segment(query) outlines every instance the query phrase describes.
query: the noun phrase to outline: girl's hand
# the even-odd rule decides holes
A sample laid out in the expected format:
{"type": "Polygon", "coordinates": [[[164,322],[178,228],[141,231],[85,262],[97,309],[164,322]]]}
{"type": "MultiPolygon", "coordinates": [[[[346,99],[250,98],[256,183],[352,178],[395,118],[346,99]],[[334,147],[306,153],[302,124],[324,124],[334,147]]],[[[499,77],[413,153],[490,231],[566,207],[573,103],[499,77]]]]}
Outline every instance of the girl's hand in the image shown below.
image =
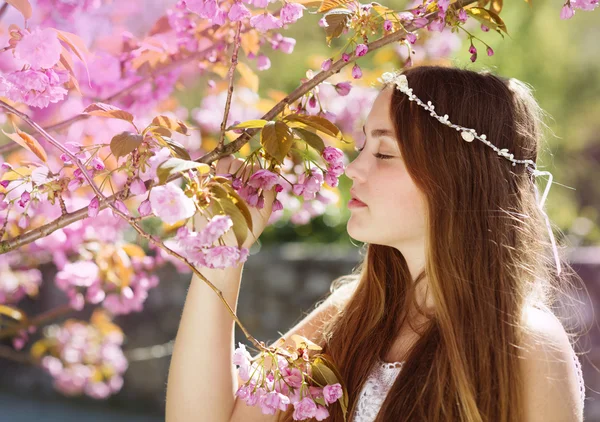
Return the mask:
{"type": "MultiPolygon", "coordinates": [[[[264,207],[260,209],[247,204],[252,217],[253,231],[248,230],[247,238],[242,247],[249,248],[252,246],[264,230],[272,212],[272,206],[276,195],[275,188],[263,191],[264,199],[264,207]]],[[[244,164],[244,160],[229,155],[220,159],[216,163],[215,175],[234,174],[244,164]]],[[[242,171],[235,176],[246,182],[252,173],[260,170],[260,165],[256,162],[251,169],[249,165],[242,171]]],[[[222,237],[226,246],[239,247],[232,228],[222,237]]],[[[196,215],[195,220],[195,226],[198,231],[206,225],[207,221],[205,217],[196,215]]]]}

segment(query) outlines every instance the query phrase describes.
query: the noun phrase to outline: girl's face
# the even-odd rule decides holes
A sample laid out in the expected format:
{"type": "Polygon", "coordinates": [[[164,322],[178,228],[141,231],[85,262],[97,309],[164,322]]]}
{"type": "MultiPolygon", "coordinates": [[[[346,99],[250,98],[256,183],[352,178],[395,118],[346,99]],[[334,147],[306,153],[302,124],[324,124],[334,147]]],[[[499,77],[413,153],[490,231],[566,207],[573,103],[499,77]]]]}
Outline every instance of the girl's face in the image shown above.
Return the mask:
{"type": "Polygon", "coordinates": [[[366,141],[358,157],[347,166],[346,174],[353,182],[351,192],[353,197],[363,202],[367,206],[359,207],[350,207],[351,215],[347,223],[347,231],[351,237],[362,242],[390,246],[399,249],[403,254],[415,257],[423,254],[426,231],[426,205],[422,194],[409,176],[400,153],[397,136],[390,115],[390,106],[392,95],[392,87],[387,87],[378,95],[367,118],[364,128],[366,141]]]}

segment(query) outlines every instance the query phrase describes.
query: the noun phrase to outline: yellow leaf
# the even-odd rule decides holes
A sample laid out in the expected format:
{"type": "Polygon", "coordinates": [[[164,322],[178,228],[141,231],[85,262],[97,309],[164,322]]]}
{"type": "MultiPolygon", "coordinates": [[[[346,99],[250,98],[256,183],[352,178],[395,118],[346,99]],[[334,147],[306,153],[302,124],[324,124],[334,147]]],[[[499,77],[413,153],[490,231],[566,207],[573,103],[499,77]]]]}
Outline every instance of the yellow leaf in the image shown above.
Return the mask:
{"type": "Polygon", "coordinates": [[[27,20],[31,17],[32,13],[32,9],[31,5],[28,0],[6,0],[6,2],[14,7],[24,16],[25,20],[27,20]]]}
{"type": "Polygon", "coordinates": [[[121,247],[125,252],[125,253],[131,257],[137,257],[142,258],[146,256],[146,255],[143,249],[139,246],[134,244],[128,243],[121,246],[121,247]]]}
{"type": "Polygon", "coordinates": [[[238,62],[238,64],[236,68],[242,77],[241,84],[247,87],[254,92],[257,92],[259,87],[259,78],[254,72],[246,63],[242,62],[238,62]]]}
{"type": "Polygon", "coordinates": [[[240,35],[241,42],[241,46],[246,55],[251,53],[257,56],[260,48],[259,40],[259,36],[257,31],[249,31],[240,35]]]}
{"type": "Polygon", "coordinates": [[[237,124],[226,129],[229,130],[237,129],[256,128],[261,128],[265,126],[268,122],[269,121],[261,119],[258,119],[254,120],[250,120],[243,122],[237,124]]]}
{"type": "Polygon", "coordinates": [[[505,23],[502,20],[495,12],[485,9],[478,7],[471,7],[473,8],[466,9],[467,13],[480,22],[494,30],[501,30],[508,34],[505,23]]]}
{"type": "Polygon", "coordinates": [[[316,351],[322,350],[322,348],[310,340],[304,337],[297,334],[295,334],[290,337],[295,343],[296,344],[296,348],[305,347],[310,350],[318,350],[316,351]]]}
{"type": "Polygon", "coordinates": [[[49,346],[46,340],[45,339],[41,339],[41,340],[36,341],[31,347],[29,351],[30,355],[35,359],[37,360],[41,359],[41,357],[45,355],[49,348],[49,346]]]}
{"type": "Polygon", "coordinates": [[[13,306],[4,305],[0,305],[0,315],[3,315],[8,317],[16,321],[22,322],[26,322],[27,321],[27,317],[25,313],[17,308],[11,307],[13,306]]]}
{"type": "Polygon", "coordinates": [[[492,2],[490,6],[490,10],[491,10],[497,14],[499,14],[501,11],[503,7],[503,0],[492,0],[492,2]]]}
{"type": "Polygon", "coordinates": [[[284,158],[287,156],[294,140],[293,134],[287,124],[281,121],[277,121],[275,122],[268,122],[261,131],[260,142],[266,152],[280,163],[283,163],[284,158]]]}
{"type": "Polygon", "coordinates": [[[323,0],[317,12],[322,13],[338,7],[345,7],[344,5],[348,3],[352,2],[352,0],[323,0]]]}
{"type": "Polygon", "coordinates": [[[162,115],[155,117],[152,121],[153,125],[162,127],[170,129],[185,135],[189,134],[188,133],[188,127],[181,121],[177,119],[162,115]]]}
{"type": "Polygon", "coordinates": [[[47,155],[45,151],[38,141],[30,135],[22,131],[15,127],[18,132],[10,134],[2,130],[3,133],[12,140],[26,149],[33,153],[44,162],[48,161],[47,160],[47,155]]]}

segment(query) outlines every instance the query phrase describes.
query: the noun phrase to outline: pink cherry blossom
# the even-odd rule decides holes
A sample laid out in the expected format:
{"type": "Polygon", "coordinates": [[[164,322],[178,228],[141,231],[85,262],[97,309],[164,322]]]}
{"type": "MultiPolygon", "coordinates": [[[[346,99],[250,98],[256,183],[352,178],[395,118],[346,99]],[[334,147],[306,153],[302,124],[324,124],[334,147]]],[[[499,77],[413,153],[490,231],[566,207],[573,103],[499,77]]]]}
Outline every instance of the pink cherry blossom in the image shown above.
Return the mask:
{"type": "Polygon", "coordinates": [[[339,83],[334,86],[337,93],[341,96],[345,96],[349,94],[352,88],[352,86],[351,82],[343,82],[339,83]]]}
{"type": "Polygon", "coordinates": [[[368,50],[368,46],[364,44],[359,44],[356,46],[355,53],[356,57],[361,57],[367,54],[368,50]]]}
{"type": "Polygon", "coordinates": [[[138,213],[139,213],[141,217],[145,217],[149,216],[152,212],[152,206],[149,200],[145,200],[139,205],[138,209],[138,213]]]}
{"type": "Polygon", "coordinates": [[[289,24],[294,23],[303,16],[303,11],[305,8],[304,6],[298,3],[288,3],[286,2],[284,7],[280,10],[280,18],[283,24],[289,24]]]}
{"type": "Polygon", "coordinates": [[[318,421],[322,421],[326,419],[330,416],[329,412],[326,407],[319,405],[317,405],[317,409],[314,418],[318,421]]]}
{"type": "Polygon", "coordinates": [[[292,416],[294,420],[302,420],[311,418],[315,417],[317,409],[316,403],[310,397],[306,397],[300,401],[294,404],[294,411],[292,416]]]}
{"type": "Polygon", "coordinates": [[[575,12],[573,8],[572,5],[566,4],[562,7],[560,15],[560,19],[565,20],[570,19],[574,16],[575,12]]]}
{"type": "Polygon", "coordinates": [[[237,22],[251,17],[252,15],[250,11],[240,2],[235,2],[231,7],[228,13],[228,18],[233,22],[237,22]]]}
{"type": "Polygon", "coordinates": [[[296,39],[289,37],[283,37],[281,41],[279,42],[278,47],[279,50],[286,54],[291,54],[293,51],[296,44],[296,39]]]}
{"type": "Polygon", "coordinates": [[[586,11],[592,11],[600,5],[600,0],[571,0],[571,5],[575,8],[586,11]]]}
{"type": "Polygon", "coordinates": [[[62,100],[66,95],[68,91],[61,85],[68,81],[68,75],[66,71],[56,71],[52,69],[41,71],[30,69],[14,72],[7,75],[6,80],[9,84],[9,88],[7,97],[13,101],[24,103],[33,107],[43,108],[47,107],[50,103],[55,103],[62,100]]]}
{"type": "Polygon", "coordinates": [[[269,69],[271,66],[271,62],[269,58],[265,55],[260,53],[257,59],[257,69],[261,71],[269,69]]]}
{"type": "Polygon", "coordinates": [[[279,174],[270,171],[265,169],[261,169],[252,174],[248,181],[248,185],[253,187],[257,189],[269,190],[273,189],[275,185],[281,180],[279,174]]]}
{"type": "Polygon", "coordinates": [[[217,0],[186,0],[185,3],[188,9],[203,18],[209,19],[213,19],[217,12],[217,0]]]}
{"type": "Polygon", "coordinates": [[[196,210],[196,208],[193,200],[185,195],[182,189],[172,182],[162,186],[157,186],[152,188],[149,198],[153,213],[165,222],[169,224],[173,224],[179,221],[192,217],[196,210]]]}
{"type": "Polygon", "coordinates": [[[330,59],[323,61],[323,62],[321,66],[321,70],[323,71],[327,71],[330,69],[333,62],[333,60],[331,59],[330,59]]]}
{"type": "Polygon", "coordinates": [[[231,218],[227,215],[215,215],[209,222],[202,230],[198,235],[198,242],[201,247],[205,247],[211,246],[233,226],[233,222],[231,218]]]}
{"type": "Polygon", "coordinates": [[[260,407],[263,414],[267,414],[274,415],[278,410],[285,411],[290,403],[290,398],[278,392],[274,391],[270,391],[260,397],[259,402],[260,407]]]}
{"type": "Polygon", "coordinates": [[[343,396],[343,391],[341,386],[342,385],[338,383],[330,385],[326,385],[323,389],[323,394],[326,402],[331,404],[332,403],[333,403],[343,396]]]}
{"type": "Polygon", "coordinates": [[[260,32],[266,32],[270,30],[280,28],[283,26],[282,22],[271,14],[266,12],[262,13],[264,14],[260,14],[253,16],[250,20],[250,25],[256,29],[260,32]]]}
{"type": "Polygon", "coordinates": [[[355,64],[352,69],[352,75],[354,79],[360,79],[362,76],[362,71],[358,64],[355,64]]]}
{"type": "Polygon", "coordinates": [[[134,195],[140,195],[145,194],[147,190],[144,182],[139,178],[135,178],[132,182],[130,186],[130,192],[134,195]]]}
{"type": "Polygon", "coordinates": [[[60,59],[62,47],[59,41],[56,31],[50,28],[41,29],[37,27],[29,33],[25,32],[23,38],[19,41],[14,50],[14,55],[16,59],[27,64],[34,70],[51,68],[57,64],[60,59]]]}
{"type": "Polygon", "coordinates": [[[88,207],[88,216],[93,218],[97,216],[99,211],[99,201],[98,197],[95,196],[91,201],[88,207]]]}

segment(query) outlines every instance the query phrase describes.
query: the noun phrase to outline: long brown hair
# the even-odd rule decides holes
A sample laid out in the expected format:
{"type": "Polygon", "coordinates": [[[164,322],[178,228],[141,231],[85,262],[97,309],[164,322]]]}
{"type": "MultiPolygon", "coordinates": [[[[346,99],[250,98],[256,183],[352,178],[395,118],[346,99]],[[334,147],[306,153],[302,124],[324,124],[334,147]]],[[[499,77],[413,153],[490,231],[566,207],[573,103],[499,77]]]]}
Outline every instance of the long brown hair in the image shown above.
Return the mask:
{"type": "MultiPolygon", "coordinates": [[[[395,248],[373,244],[365,245],[366,253],[354,274],[335,280],[333,286],[356,282],[353,294],[337,316],[325,326],[320,345],[333,359],[349,392],[349,422],[355,407],[359,393],[372,368],[390,347],[407,317],[407,311],[416,305],[414,292],[418,283],[427,276],[427,287],[435,303],[435,314],[412,348],[375,421],[476,421],[515,422],[523,419],[522,384],[518,353],[521,336],[528,334],[522,318],[522,311],[529,305],[551,312],[557,297],[577,276],[562,258],[562,274],[557,276],[545,221],[536,204],[535,180],[522,165],[514,166],[478,140],[467,144],[457,131],[440,123],[402,93],[395,90],[391,102],[391,116],[398,136],[401,155],[409,174],[426,198],[428,230],[425,270],[416,279],[412,280],[404,255],[395,248]]],[[[544,133],[544,113],[535,100],[529,87],[518,80],[499,77],[488,71],[477,72],[461,69],[422,65],[404,71],[412,90],[423,102],[432,101],[438,115],[448,114],[453,123],[485,133],[493,144],[512,152],[515,158],[537,160],[544,133]]],[[[343,422],[340,406],[330,405],[330,421],[343,422]]],[[[292,421],[292,408],[279,418],[286,422],[292,421]]]]}

